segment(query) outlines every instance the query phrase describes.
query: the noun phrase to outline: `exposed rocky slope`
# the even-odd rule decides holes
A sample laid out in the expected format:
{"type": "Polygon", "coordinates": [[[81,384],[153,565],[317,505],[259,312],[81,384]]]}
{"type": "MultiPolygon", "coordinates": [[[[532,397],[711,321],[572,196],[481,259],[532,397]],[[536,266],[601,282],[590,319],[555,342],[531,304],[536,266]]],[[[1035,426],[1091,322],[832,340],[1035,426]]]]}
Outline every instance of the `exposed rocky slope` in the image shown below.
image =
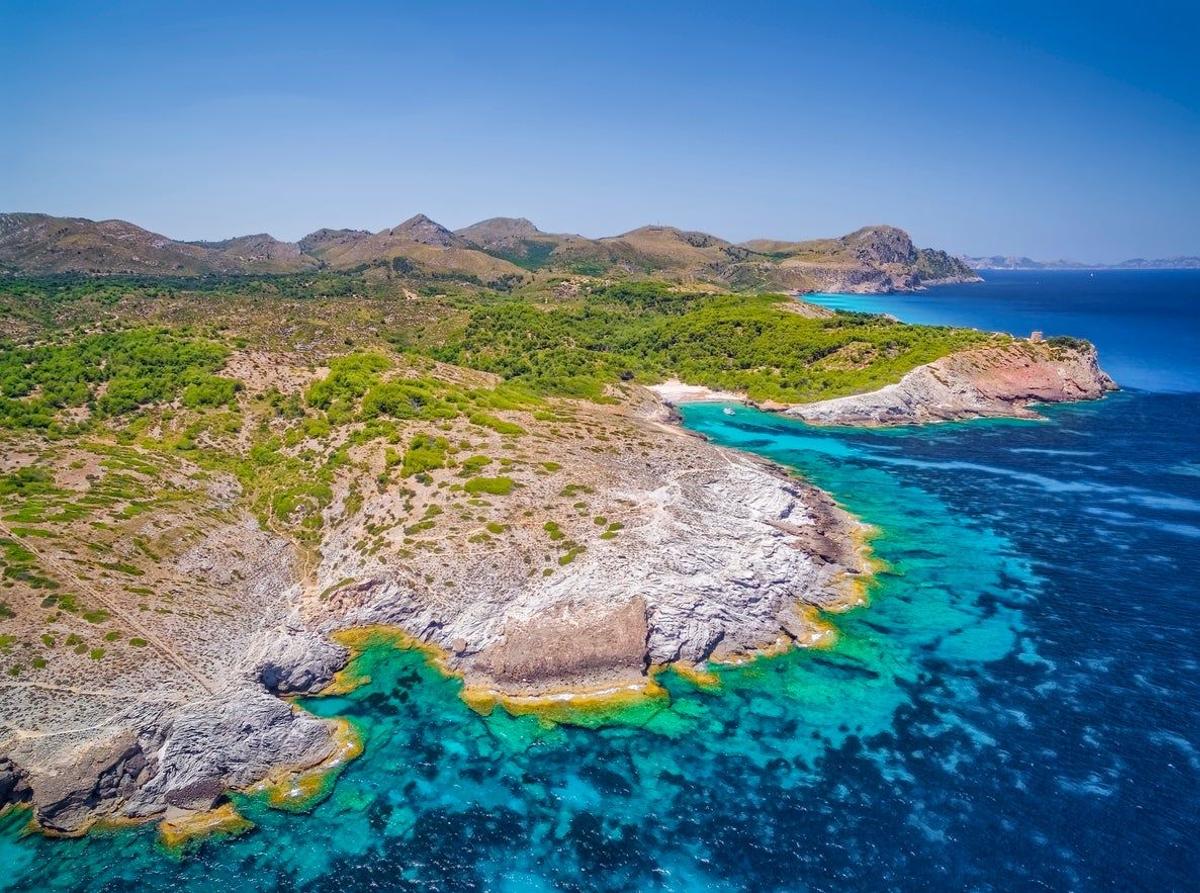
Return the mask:
{"type": "Polygon", "coordinates": [[[988,417],[1038,418],[1029,404],[1067,402],[1097,398],[1117,388],[1112,379],[1099,368],[1095,347],[1083,342],[1066,343],[1015,341],[1010,344],[962,352],[916,368],[896,383],[872,392],[787,408],[786,412],[812,423],[836,425],[898,425],[988,417]]]}
{"type": "MultiPolygon", "coordinates": [[[[648,665],[673,661],[695,662],[750,653],[788,634],[804,636],[800,605],[831,605],[847,596],[846,578],[863,570],[854,537],[856,525],[818,491],[751,460],[670,431],[644,428],[647,439],[635,454],[586,460],[587,445],[561,445],[556,451],[573,471],[568,479],[558,472],[526,479],[521,490],[493,503],[491,524],[503,526],[504,553],[478,537],[482,527],[468,525],[461,536],[444,530],[456,559],[447,563],[439,552],[413,555],[400,567],[389,556],[402,547],[403,531],[398,529],[382,550],[369,555],[350,547],[363,533],[356,524],[330,535],[318,577],[335,587],[315,611],[329,627],[353,621],[394,623],[449,652],[449,666],[464,674],[467,685],[526,695],[616,680],[644,683],[648,665]],[[545,565],[547,551],[570,559],[545,565]],[[615,523],[620,534],[606,541],[603,536],[615,523]]],[[[612,438],[638,436],[634,421],[599,415],[587,423],[612,438]]],[[[384,518],[393,507],[386,498],[366,497],[361,519],[384,518]]]]}
{"type": "Polygon", "coordinates": [[[279,273],[298,272],[318,267],[318,261],[302,253],[298,247],[263,234],[240,237],[218,242],[179,242],[120,220],[93,221],[80,218],[61,218],[38,213],[0,214],[0,269],[37,274],[74,272],[104,274],[194,275],[208,273],[279,273]]]}
{"type": "Polygon", "coordinates": [[[492,218],[454,232],[420,213],[394,227],[376,232],[320,229],[291,244],[262,233],[215,242],[178,242],[122,221],[93,221],[36,214],[0,214],[0,270],[29,274],[66,273],[175,275],[296,273],[321,268],[344,270],[386,265],[403,274],[465,280],[508,287],[536,270],[592,275],[653,275],[741,290],[858,291],[908,290],[935,283],[975,281],[975,274],[960,261],[933,249],[917,249],[903,230],[885,226],[867,227],[840,238],[795,242],[757,240],[737,245],[709,234],[663,226],[645,226],[617,236],[593,239],[577,235],[544,233],[525,218],[492,218]]]}
{"type": "MultiPolygon", "coordinates": [[[[473,690],[506,696],[648,685],[651,664],[739,657],[779,643],[812,643],[822,632],[805,610],[855,596],[854,580],[866,569],[858,548],[858,526],[820,492],[771,468],[663,425],[658,403],[638,404],[635,388],[621,407],[570,403],[404,424],[399,442],[442,437],[457,450],[419,474],[400,476],[387,438],[352,441],[353,425],[325,439],[292,438],[289,455],[341,456],[325,508],[288,507],[271,493],[249,493],[228,474],[205,471],[173,452],[99,441],[4,439],[0,475],[11,481],[36,467],[55,471],[34,501],[7,496],[6,509],[28,519],[0,530],[8,559],[24,562],[4,598],[5,662],[20,669],[0,685],[0,800],[29,802],[42,828],[75,834],[99,819],[177,819],[211,807],[227,788],[247,788],[278,771],[317,768],[340,754],[336,728],[278,699],[275,694],[317,691],[344,665],[348,652],[327,638],[335,630],[382,621],[445,653],[445,664],[473,690]],[[304,519],[321,520],[316,547],[292,540],[286,531],[314,529],[304,519]],[[270,506],[267,530],[248,514],[247,503],[257,495],[270,506]],[[506,484],[478,491],[464,487],[471,473],[506,484]]],[[[241,410],[284,435],[295,423],[262,401],[274,388],[296,396],[323,371],[259,353],[233,356],[224,371],[242,379],[241,410]]],[[[493,378],[441,366],[435,373],[464,386],[486,387],[493,378]]],[[[244,434],[202,436],[214,450],[249,450],[244,434]]],[[[185,414],[177,407],[153,423],[167,443],[185,414]]],[[[396,369],[398,382],[416,370],[396,369]]]]}
{"type": "Polygon", "coordinates": [[[297,244],[280,241],[267,234],[256,234],[215,242],[201,242],[191,243],[215,253],[211,258],[217,272],[258,273],[276,273],[301,272],[315,268],[320,265],[316,259],[304,253],[297,244]]]}
{"type": "Polygon", "coordinates": [[[42,214],[0,214],[0,267],[26,273],[93,272],[97,273],[144,272],[163,274],[194,274],[209,271],[212,252],[200,246],[177,242],[122,221],[114,220],[96,222],[77,218],[60,218],[42,214]]]}
{"type": "Polygon", "coordinates": [[[399,272],[475,279],[489,285],[507,278],[519,281],[524,278],[525,272],[512,263],[479,250],[470,242],[423,215],[419,214],[394,227],[372,234],[343,230],[338,231],[320,230],[304,238],[299,243],[323,264],[335,269],[349,269],[385,263],[399,272]]]}
{"type": "Polygon", "coordinates": [[[522,218],[493,218],[457,232],[489,251],[526,267],[586,271],[617,270],[632,274],[672,275],[737,288],[781,288],[799,291],[872,291],[909,290],[931,284],[978,281],[977,275],[963,263],[941,251],[915,248],[907,234],[895,227],[879,226],[864,228],[841,238],[795,242],[756,240],[735,245],[710,234],[664,226],[645,226],[617,236],[593,240],[581,236],[544,233],[522,218]]]}
{"type": "Polygon", "coordinates": [[[978,281],[979,277],[965,264],[941,251],[930,249],[917,249],[904,231],[890,226],[864,227],[841,238],[793,243],[760,240],[744,243],[745,247],[766,253],[779,259],[778,264],[786,283],[800,291],[869,292],[910,290],[932,284],[978,281]]]}

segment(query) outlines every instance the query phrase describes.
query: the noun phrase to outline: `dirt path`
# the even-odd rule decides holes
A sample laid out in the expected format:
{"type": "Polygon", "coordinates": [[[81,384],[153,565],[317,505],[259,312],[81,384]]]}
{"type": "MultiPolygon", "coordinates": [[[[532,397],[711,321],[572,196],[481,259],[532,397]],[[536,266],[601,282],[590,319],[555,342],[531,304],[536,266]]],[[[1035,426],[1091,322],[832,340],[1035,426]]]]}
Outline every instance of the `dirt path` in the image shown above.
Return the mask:
{"type": "Polygon", "coordinates": [[[4,523],[0,521],[0,533],[19,544],[35,556],[51,571],[68,580],[75,587],[91,596],[140,635],[165,657],[192,678],[209,694],[216,695],[217,687],[207,676],[171,648],[168,644],[147,628],[134,616],[114,603],[109,597],[78,577],[72,570],[59,560],[46,554],[24,538],[18,536],[4,523]]]}

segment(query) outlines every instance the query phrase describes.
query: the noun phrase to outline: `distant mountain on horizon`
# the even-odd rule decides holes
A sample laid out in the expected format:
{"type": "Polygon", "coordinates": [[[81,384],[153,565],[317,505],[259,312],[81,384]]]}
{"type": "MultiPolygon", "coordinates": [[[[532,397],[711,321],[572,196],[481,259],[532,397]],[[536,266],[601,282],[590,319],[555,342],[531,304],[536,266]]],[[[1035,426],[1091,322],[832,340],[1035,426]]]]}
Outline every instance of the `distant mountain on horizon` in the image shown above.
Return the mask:
{"type": "Polygon", "coordinates": [[[969,256],[960,254],[956,258],[974,270],[1165,270],[1200,269],[1200,256],[1180,256],[1156,259],[1135,258],[1112,264],[1090,263],[1066,259],[1039,261],[1023,256],[1004,256],[996,255],[984,257],[969,256]]]}
{"type": "Polygon", "coordinates": [[[656,225],[596,239],[574,234],[542,232],[527,218],[495,217],[452,231],[421,213],[380,232],[322,228],[291,244],[262,233],[216,241],[178,241],[118,219],[98,221],[33,213],[0,213],[0,273],[31,275],[61,274],[179,276],[301,273],[322,270],[376,270],[398,275],[458,280],[496,287],[510,287],[541,271],[585,276],[648,275],[739,290],[846,291],[871,292],[918,289],[931,284],[977,281],[975,271],[942,250],[917,248],[904,230],[886,225],[868,226],[837,238],[796,241],[758,239],[736,244],[707,233],[656,225]]]}

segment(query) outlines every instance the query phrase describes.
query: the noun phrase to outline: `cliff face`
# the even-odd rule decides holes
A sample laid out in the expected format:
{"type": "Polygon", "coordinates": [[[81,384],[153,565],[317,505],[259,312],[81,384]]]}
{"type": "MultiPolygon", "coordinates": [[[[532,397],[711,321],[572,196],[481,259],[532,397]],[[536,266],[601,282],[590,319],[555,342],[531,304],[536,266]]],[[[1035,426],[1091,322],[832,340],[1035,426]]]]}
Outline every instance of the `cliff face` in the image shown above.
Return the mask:
{"type": "Polygon", "coordinates": [[[777,269],[767,274],[784,287],[801,292],[871,293],[915,290],[927,285],[979,281],[975,272],[961,262],[938,250],[917,248],[905,231],[892,226],[873,226],[863,228],[840,238],[791,243],[761,240],[743,243],[744,247],[777,260],[777,269]]]}
{"type": "Polygon", "coordinates": [[[1063,343],[1023,341],[954,354],[910,371],[900,382],[869,393],[791,407],[785,411],[814,424],[873,426],[902,425],[985,417],[1039,418],[1029,404],[1067,402],[1097,398],[1117,388],[1111,378],[1099,368],[1095,347],[1082,342],[1063,343]]]}

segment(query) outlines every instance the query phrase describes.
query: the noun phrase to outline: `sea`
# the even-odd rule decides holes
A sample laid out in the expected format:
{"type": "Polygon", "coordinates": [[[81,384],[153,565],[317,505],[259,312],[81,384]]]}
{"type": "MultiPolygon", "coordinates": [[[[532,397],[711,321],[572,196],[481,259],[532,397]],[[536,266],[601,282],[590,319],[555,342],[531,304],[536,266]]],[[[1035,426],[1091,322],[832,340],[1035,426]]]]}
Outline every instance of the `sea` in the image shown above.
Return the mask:
{"type": "Polygon", "coordinates": [[[887,296],[815,295],[828,306],[892,314],[907,321],[1089,337],[1123,390],[1097,402],[1045,408],[1045,421],[982,421],[880,431],[816,428],[741,406],[696,403],[682,408],[683,424],[722,445],[768,457],[816,483],[878,531],[871,544],[882,565],[867,606],[832,617],[837,643],[718,671],[721,685],[700,687],[668,671],[661,678],[671,698],[573,724],[472,712],[420,653],[379,646],[366,649],[354,669],[368,682],[348,695],[304,700],[316,714],[349,718],[366,742],[323,801],[302,813],[272,810],[260,798],[233,796],[253,831],[171,852],[158,844],[153,827],[113,829],[66,841],[25,834],[21,812],[0,819],[0,889],[30,891],[795,891],[1174,891],[1200,886],[1200,272],[989,272],[984,283],[887,296]]]}

